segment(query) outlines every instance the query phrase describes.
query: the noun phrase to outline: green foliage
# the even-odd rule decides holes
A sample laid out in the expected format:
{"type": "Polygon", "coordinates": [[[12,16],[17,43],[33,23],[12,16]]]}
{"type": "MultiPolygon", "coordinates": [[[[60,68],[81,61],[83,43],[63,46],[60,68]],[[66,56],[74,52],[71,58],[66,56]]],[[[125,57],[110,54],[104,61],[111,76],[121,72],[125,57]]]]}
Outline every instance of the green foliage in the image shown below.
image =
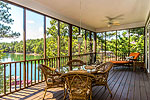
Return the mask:
{"type": "Polygon", "coordinates": [[[62,22],[60,24],[60,56],[64,56],[68,55],[68,39],[69,33],[69,29],[68,26],[69,28],[68,24],[66,24],[62,22]]]}
{"type": "MultiPolygon", "coordinates": [[[[44,45],[44,40],[42,39],[29,39],[31,40],[27,40],[26,43],[26,49],[27,53],[31,53],[40,54],[42,57],[43,53],[44,45]]],[[[14,53],[23,53],[23,41],[17,42],[19,41],[13,41],[15,42],[7,43],[2,42],[4,43],[0,43],[0,46],[4,49],[1,51],[5,52],[14,53]]]]}
{"type": "MultiPolygon", "coordinates": [[[[13,24],[14,20],[11,18],[11,14],[8,12],[12,9],[8,6],[8,4],[1,1],[0,2],[0,39],[3,38],[11,38],[20,36],[20,33],[14,32],[11,30],[10,24],[13,24]]],[[[2,52],[7,51],[14,51],[14,45],[12,48],[8,46],[11,45],[11,46],[14,44],[7,44],[1,43],[0,46],[0,60],[4,55],[4,53],[2,52]]],[[[0,66],[0,93],[4,92],[3,87],[3,80],[4,82],[3,73],[4,75],[3,67],[5,66],[1,65],[0,66]]],[[[9,76],[6,76],[6,86],[8,86],[9,80],[9,76]]],[[[6,87],[6,93],[8,88],[9,87],[6,87]]]]}
{"type": "Polygon", "coordinates": [[[132,52],[137,52],[144,53],[144,28],[134,28],[136,29],[131,29],[130,32],[130,39],[129,36],[129,32],[126,30],[124,30],[118,31],[117,36],[117,40],[116,37],[116,31],[112,32],[114,31],[110,32],[106,32],[106,36],[105,35],[105,33],[98,33],[97,36],[97,46],[98,50],[97,51],[99,52],[104,50],[105,48],[104,49],[105,45],[105,38],[106,38],[106,51],[109,51],[114,53],[115,55],[116,49],[116,41],[117,43],[117,53],[120,54],[129,53],[129,51],[132,52]]]}
{"type": "Polygon", "coordinates": [[[144,28],[135,28],[137,29],[132,29],[131,31],[130,42],[131,40],[130,45],[130,47],[133,47],[129,49],[131,50],[129,51],[133,52],[137,52],[144,53],[144,28]]]}
{"type": "Polygon", "coordinates": [[[77,37],[79,34],[79,28],[74,26],[72,28],[72,55],[74,55],[78,54],[78,49],[79,45],[78,42],[77,37]]]}
{"type": "Polygon", "coordinates": [[[50,22],[50,25],[52,26],[48,27],[47,26],[47,30],[46,34],[47,32],[46,36],[47,34],[46,43],[46,51],[47,57],[56,57],[57,55],[57,43],[58,45],[57,40],[58,36],[57,38],[58,34],[58,29],[57,31],[58,22],[57,21],[52,19],[50,22]]]}
{"type": "Polygon", "coordinates": [[[12,37],[16,37],[20,36],[20,33],[14,32],[12,31],[10,26],[9,25],[9,24],[13,24],[14,20],[11,18],[11,14],[8,12],[12,9],[9,7],[8,8],[8,4],[1,1],[0,2],[0,38],[7,38],[5,37],[9,38],[12,37]]]}
{"type": "MultiPolygon", "coordinates": [[[[53,57],[57,56],[58,52],[57,53],[58,45],[57,47],[58,43],[57,44],[58,40],[57,42],[58,34],[58,28],[57,30],[58,22],[56,20],[52,19],[51,18],[50,24],[51,26],[47,28],[47,32],[46,47],[47,45],[46,51],[47,57],[53,57]]],[[[69,33],[68,24],[66,24],[62,22],[60,24],[60,56],[67,56],[68,54],[68,39],[69,33]]],[[[78,54],[78,43],[77,38],[79,31],[77,27],[73,26],[72,29],[73,30],[72,37],[72,53],[73,55],[78,54]]],[[[81,50],[83,51],[82,48],[81,50]]]]}
{"type": "Polygon", "coordinates": [[[117,35],[117,50],[118,56],[120,54],[129,53],[129,38],[128,31],[120,31],[120,34],[117,35]]]}
{"type": "Polygon", "coordinates": [[[114,54],[116,50],[116,32],[114,31],[112,32],[106,32],[106,51],[112,51],[114,54]]]}
{"type": "Polygon", "coordinates": [[[104,49],[105,43],[105,33],[97,33],[97,42],[96,40],[97,46],[97,52],[102,52],[103,51],[104,53],[105,47],[104,49]]]}
{"type": "MultiPolygon", "coordinates": [[[[44,47],[44,42],[43,38],[39,39],[30,39],[26,41],[26,52],[29,53],[40,54],[42,57],[44,55],[44,51],[43,53],[44,47]]],[[[21,52],[23,49],[22,47],[22,49],[21,52]]],[[[23,46],[23,45],[22,44],[22,46],[23,46]]]]}

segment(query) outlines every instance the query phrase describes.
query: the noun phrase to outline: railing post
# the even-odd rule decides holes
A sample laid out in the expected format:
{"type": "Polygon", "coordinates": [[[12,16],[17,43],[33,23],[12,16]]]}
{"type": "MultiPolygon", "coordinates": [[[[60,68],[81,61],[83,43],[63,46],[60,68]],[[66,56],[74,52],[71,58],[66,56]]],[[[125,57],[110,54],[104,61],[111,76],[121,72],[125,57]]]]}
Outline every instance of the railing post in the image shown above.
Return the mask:
{"type": "Polygon", "coordinates": [[[145,53],[145,47],[146,49],[145,45],[146,47],[145,40],[145,35],[146,37],[145,31],[145,27],[143,27],[144,29],[144,56],[143,54],[144,60],[143,58],[145,64],[145,56],[146,58],[145,53]]]}
{"type": "Polygon", "coordinates": [[[130,53],[130,28],[129,30],[129,39],[128,50],[128,56],[130,53]]]}
{"type": "Polygon", "coordinates": [[[86,34],[87,30],[85,30],[85,52],[86,54],[87,46],[87,35],[86,34]]]}
{"type": "Polygon", "coordinates": [[[46,16],[44,16],[44,63],[46,66],[46,16]]]}
{"type": "MultiPolygon", "coordinates": [[[[100,52],[101,56],[102,57],[101,62],[105,62],[102,60],[104,60],[103,53],[104,47],[103,49],[104,45],[103,47],[103,42],[101,40],[101,50],[103,51],[100,52]]],[[[100,33],[102,34],[102,38],[104,38],[104,33],[100,33]]]]}
{"type": "MultiPolygon", "coordinates": [[[[80,57],[81,47],[81,43],[78,42],[78,51],[79,59],[82,59],[80,57]]],[[[81,32],[80,27],[79,29],[78,27],[79,31],[79,35],[82,35],[80,34],[81,32]]]]}
{"type": "Polygon", "coordinates": [[[106,31],[105,33],[105,63],[106,61],[106,31]]]}
{"type": "Polygon", "coordinates": [[[92,43],[91,34],[92,32],[90,30],[89,40],[90,38],[90,65],[92,62],[92,43]]]}
{"type": "MultiPolygon", "coordinates": [[[[23,22],[24,20],[23,25],[23,49],[24,59],[23,72],[23,76],[24,88],[26,87],[26,9],[24,7],[23,11],[24,9],[23,16],[23,22]]],[[[21,81],[21,80],[20,79],[20,81],[21,81]]]]}
{"type": "Polygon", "coordinates": [[[58,36],[57,37],[58,41],[58,45],[57,49],[58,53],[57,52],[58,60],[58,69],[60,72],[60,21],[58,19],[58,36]]]}
{"type": "MultiPolygon", "coordinates": [[[[68,52],[69,60],[72,60],[72,26],[73,25],[69,24],[69,31],[68,44],[68,52]]],[[[71,66],[69,70],[72,70],[71,66]]]]}
{"type": "Polygon", "coordinates": [[[117,60],[117,29],[116,31],[116,62],[117,60]]]}
{"type": "MultiPolygon", "coordinates": [[[[86,35],[87,30],[85,28],[85,49],[84,53],[86,54],[87,51],[87,33],[86,35]]],[[[85,57],[84,57],[86,64],[87,62],[87,57],[85,54],[85,57]]]]}
{"type": "Polygon", "coordinates": [[[96,33],[94,31],[94,49],[93,47],[94,51],[93,49],[94,53],[94,62],[96,62],[96,50],[97,46],[96,45],[96,33]]]}
{"type": "Polygon", "coordinates": [[[4,95],[6,95],[6,65],[4,63],[4,74],[3,78],[4,77],[3,83],[4,85],[3,84],[4,88],[3,86],[4,91],[4,95]]]}

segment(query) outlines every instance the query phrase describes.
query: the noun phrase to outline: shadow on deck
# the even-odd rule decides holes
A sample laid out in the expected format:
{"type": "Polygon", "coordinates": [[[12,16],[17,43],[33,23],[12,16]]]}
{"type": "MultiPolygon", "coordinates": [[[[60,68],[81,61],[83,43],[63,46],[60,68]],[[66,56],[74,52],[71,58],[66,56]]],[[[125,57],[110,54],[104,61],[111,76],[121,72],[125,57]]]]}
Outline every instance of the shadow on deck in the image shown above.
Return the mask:
{"type": "MultiPolygon", "coordinates": [[[[111,98],[107,89],[105,91],[105,87],[101,86],[97,86],[92,88],[93,92],[93,100],[150,100],[150,79],[150,75],[147,74],[142,71],[138,70],[139,71],[133,72],[131,68],[127,68],[119,67],[121,68],[116,68],[113,70],[111,70],[109,76],[108,80],[108,84],[112,92],[113,96],[112,98],[111,98]]],[[[25,100],[23,99],[32,100],[42,100],[42,99],[44,92],[45,83],[41,83],[30,87],[8,95],[1,98],[1,99],[6,100],[18,100],[25,100]]],[[[48,91],[45,98],[47,100],[63,100],[63,88],[52,88],[48,90],[48,91]]]]}

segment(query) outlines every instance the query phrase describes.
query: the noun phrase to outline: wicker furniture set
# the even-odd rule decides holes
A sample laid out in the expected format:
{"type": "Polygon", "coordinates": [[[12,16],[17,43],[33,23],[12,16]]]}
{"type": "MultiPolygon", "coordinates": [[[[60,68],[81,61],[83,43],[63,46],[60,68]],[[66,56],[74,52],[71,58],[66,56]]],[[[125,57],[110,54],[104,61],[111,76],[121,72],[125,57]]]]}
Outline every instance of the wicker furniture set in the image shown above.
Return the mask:
{"type": "MultiPolygon", "coordinates": [[[[47,89],[54,87],[63,87],[64,89],[64,98],[65,100],[68,93],[69,95],[69,99],[71,100],[75,99],[76,100],[88,100],[90,97],[90,100],[92,100],[92,87],[97,86],[104,86],[108,89],[111,96],[112,96],[112,94],[109,88],[107,83],[107,79],[109,74],[110,69],[113,67],[113,63],[109,62],[104,63],[96,66],[97,67],[93,67],[94,71],[91,71],[89,72],[80,68],[82,66],[86,64],[83,61],[75,59],[76,60],[72,60],[67,63],[68,66],[73,67],[77,66],[79,70],[71,70],[67,73],[61,73],[57,72],[55,68],[51,68],[41,64],[40,63],[39,67],[42,71],[44,75],[46,83],[46,86],[44,95],[43,100],[46,94],[47,89]]],[[[85,69],[92,69],[92,67],[85,67],[85,69]]],[[[72,69],[71,67],[70,69],[72,69]]]]}

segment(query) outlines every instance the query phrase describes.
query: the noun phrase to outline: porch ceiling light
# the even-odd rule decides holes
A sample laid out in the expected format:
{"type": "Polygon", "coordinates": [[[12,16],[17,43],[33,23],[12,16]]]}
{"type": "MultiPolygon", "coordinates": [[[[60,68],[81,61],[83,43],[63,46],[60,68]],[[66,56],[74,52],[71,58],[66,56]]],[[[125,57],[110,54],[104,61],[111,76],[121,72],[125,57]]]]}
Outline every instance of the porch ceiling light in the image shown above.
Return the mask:
{"type": "Polygon", "coordinates": [[[81,16],[82,18],[81,13],[81,0],[80,1],[80,32],[78,38],[78,43],[82,43],[83,39],[82,35],[81,34],[81,16]]]}

